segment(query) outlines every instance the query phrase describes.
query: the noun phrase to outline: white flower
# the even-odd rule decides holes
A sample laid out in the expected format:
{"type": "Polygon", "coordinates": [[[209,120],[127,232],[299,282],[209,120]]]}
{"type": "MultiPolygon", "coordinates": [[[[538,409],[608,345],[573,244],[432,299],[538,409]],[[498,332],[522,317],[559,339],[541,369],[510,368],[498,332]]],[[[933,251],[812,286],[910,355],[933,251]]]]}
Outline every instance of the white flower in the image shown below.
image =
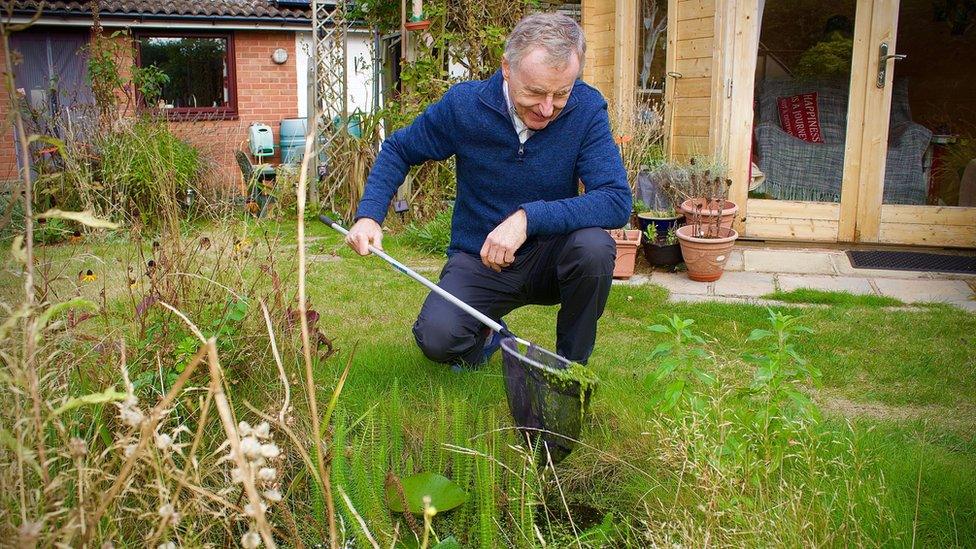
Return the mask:
{"type": "Polygon", "coordinates": [[[172,437],[167,434],[163,433],[155,435],[155,443],[157,448],[164,451],[169,449],[172,447],[173,441],[172,437]]]}
{"type": "Polygon", "coordinates": [[[261,545],[261,539],[258,533],[257,533],[252,530],[243,535],[241,540],[241,544],[243,548],[248,549],[255,549],[261,545]]]}
{"type": "Polygon", "coordinates": [[[265,421],[257,425],[254,429],[254,435],[261,439],[265,439],[270,437],[270,428],[269,423],[265,421]]]}
{"type": "Polygon", "coordinates": [[[262,496],[267,500],[273,503],[281,501],[282,497],[280,491],[276,488],[267,490],[262,493],[262,496]]]}
{"type": "Polygon", "coordinates": [[[239,429],[240,436],[245,437],[251,435],[253,429],[249,423],[245,421],[240,421],[238,427],[238,431],[239,429]]]}
{"type": "Polygon", "coordinates": [[[260,452],[263,457],[270,459],[277,457],[280,453],[279,448],[273,443],[269,443],[261,446],[260,448],[260,452]]]}
{"type": "Polygon", "coordinates": [[[258,471],[257,476],[259,480],[265,482],[269,482],[273,481],[276,477],[276,469],[267,467],[263,467],[258,471]]]}
{"type": "Polygon", "coordinates": [[[262,451],[261,445],[256,438],[252,436],[249,436],[242,439],[240,449],[246,459],[253,459],[258,457],[261,455],[262,451]]]}

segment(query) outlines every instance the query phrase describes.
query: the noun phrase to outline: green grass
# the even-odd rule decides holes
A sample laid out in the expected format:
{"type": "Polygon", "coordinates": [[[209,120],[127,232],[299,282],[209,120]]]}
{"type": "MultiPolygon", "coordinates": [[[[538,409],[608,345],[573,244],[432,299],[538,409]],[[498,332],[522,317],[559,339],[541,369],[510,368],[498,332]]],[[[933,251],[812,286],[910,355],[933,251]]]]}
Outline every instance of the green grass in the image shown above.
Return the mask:
{"type": "Polygon", "coordinates": [[[840,306],[883,307],[905,306],[904,302],[893,297],[861,294],[839,291],[827,291],[803,288],[799,288],[788,292],[778,291],[761,296],[765,299],[780,301],[787,303],[824,304],[840,306]]]}
{"type": "MultiPolygon", "coordinates": [[[[822,387],[806,390],[893,410],[911,410],[908,420],[842,414],[828,408],[826,418],[794,441],[777,470],[755,467],[768,459],[758,455],[728,462],[707,457],[740,409],[735,395],[752,380],[753,367],[739,357],[757,346],[745,340],[752,330],[768,326],[765,307],[723,303],[670,303],[664,289],[654,286],[614,286],[599,328],[597,347],[589,363],[600,377],[582,447],[557,469],[561,487],[583,530],[607,518],[614,545],[646,546],[649,542],[691,545],[837,545],[976,546],[976,358],[976,317],[950,308],[881,309],[893,303],[856,301],[842,296],[789,293],[802,302],[824,298],[833,307],[777,307],[814,331],[796,341],[796,351],[822,372],[822,387]],[[645,381],[656,366],[650,352],[667,337],[646,329],[666,314],[692,319],[714,361],[719,387],[709,394],[708,412],[672,418],[649,405],[656,388],[645,381]]],[[[308,224],[310,252],[318,258],[308,265],[309,300],[322,317],[319,325],[340,350],[338,356],[316,367],[319,403],[324,403],[348,358],[353,358],[336,416],[346,449],[335,473],[378,536],[390,536],[395,518],[386,513],[376,491],[385,473],[435,470],[463,483],[473,493],[471,502],[435,521],[438,535],[454,535],[468,547],[490,540],[502,547],[529,543],[520,533],[527,508],[552,547],[571,546],[571,525],[559,519],[561,499],[548,478],[546,493],[535,495],[551,512],[510,499],[530,482],[515,450],[497,355],[483,370],[458,374],[427,360],[414,344],[410,328],[428,291],[376,258],[360,258],[343,245],[339,236],[319,223],[308,224]],[[496,456],[522,476],[506,474],[482,459],[447,451],[445,441],[496,456]]],[[[120,284],[125,271],[111,266],[133,253],[130,245],[97,241],[78,246],[60,245],[40,249],[42,260],[63,267],[68,279],[53,284],[62,296],[77,292],[97,300],[101,283],[77,286],[70,277],[80,269],[97,265],[107,287],[120,284]]],[[[254,322],[255,355],[234,371],[233,399],[272,409],[281,399],[274,366],[260,323],[254,322]]],[[[505,318],[515,334],[554,349],[556,307],[527,306],[505,318]]],[[[293,225],[269,223],[231,227],[259,242],[265,232],[283,237],[275,256],[283,273],[296,262],[293,225]]],[[[383,241],[386,251],[434,279],[444,258],[419,252],[394,236],[383,241]]],[[[247,290],[261,261],[257,253],[235,290],[247,290]]],[[[20,289],[8,270],[0,278],[5,297],[20,289]]],[[[91,376],[87,390],[94,390],[113,378],[91,376]]],[[[284,356],[297,374],[300,357],[284,356]]],[[[313,497],[307,509],[296,503],[296,514],[317,508],[313,497]]],[[[118,296],[118,316],[129,306],[118,296]]],[[[287,279],[287,294],[292,295],[294,279],[287,279]]]]}

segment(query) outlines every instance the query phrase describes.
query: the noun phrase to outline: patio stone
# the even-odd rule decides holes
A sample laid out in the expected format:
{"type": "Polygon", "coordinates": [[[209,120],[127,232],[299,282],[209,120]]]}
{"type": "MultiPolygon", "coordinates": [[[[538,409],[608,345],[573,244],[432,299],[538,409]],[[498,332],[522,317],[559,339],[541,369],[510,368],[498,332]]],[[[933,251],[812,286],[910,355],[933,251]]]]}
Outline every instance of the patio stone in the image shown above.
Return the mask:
{"type": "Polygon", "coordinates": [[[750,272],[725,272],[719,280],[714,283],[715,295],[720,296],[734,296],[757,297],[772,293],[775,289],[775,285],[773,275],[769,274],[750,272]]]}
{"type": "Polygon", "coordinates": [[[742,271],[744,268],[744,263],[743,250],[737,249],[734,248],[730,253],[725,268],[725,272],[734,271],[742,271]]]}
{"type": "Polygon", "coordinates": [[[673,294],[706,295],[710,286],[709,283],[696,282],[689,279],[686,273],[677,273],[655,272],[650,278],[649,282],[663,287],[673,294]]]}
{"type": "Polygon", "coordinates": [[[847,292],[854,294],[875,294],[868,278],[862,278],[827,276],[797,276],[783,275],[778,277],[779,286],[780,290],[787,292],[802,288],[826,291],[847,292]]]}
{"type": "Polygon", "coordinates": [[[835,270],[829,253],[823,252],[803,252],[788,250],[743,250],[744,271],[809,274],[835,274],[835,270]]]}
{"type": "Polygon", "coordinates": [[[958,307],[971,313],[976,314],[976,300],[968,300],[964,301],[956,301],[948,302],[948,304],[958,307]]]}
{"type": "Polygon", "coordinates": [[[972,289],[965,281],[957,280],[931,280],[879,278],[874,280],[881,294],[897,298],[908,303],[929,301],[934,302],[964,302],[971,299],[973,295],[972,289]]]}

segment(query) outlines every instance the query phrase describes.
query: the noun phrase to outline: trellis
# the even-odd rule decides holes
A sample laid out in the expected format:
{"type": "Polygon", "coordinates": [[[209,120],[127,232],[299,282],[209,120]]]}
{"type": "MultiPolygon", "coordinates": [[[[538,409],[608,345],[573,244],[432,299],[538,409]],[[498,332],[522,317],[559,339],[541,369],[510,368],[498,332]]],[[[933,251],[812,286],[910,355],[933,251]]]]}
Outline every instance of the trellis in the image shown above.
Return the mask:
{"type": "MultiPolygon", "coordinates": [[[[317,140],[313,165],[317,165],[317,175],[324,176],[336,165],[332,156],[338,149],[334,145],[345,127],[348,116],[347,37],[349,23],[346,17],[346,4],[342,1],[312,0],[312,22],[313,32],[312,49],[313,71],[312,108],[308,114],[310,132],[317,140]]],[[[318,203],[318,184],[310,186],[310,201],[318,203]]]]}

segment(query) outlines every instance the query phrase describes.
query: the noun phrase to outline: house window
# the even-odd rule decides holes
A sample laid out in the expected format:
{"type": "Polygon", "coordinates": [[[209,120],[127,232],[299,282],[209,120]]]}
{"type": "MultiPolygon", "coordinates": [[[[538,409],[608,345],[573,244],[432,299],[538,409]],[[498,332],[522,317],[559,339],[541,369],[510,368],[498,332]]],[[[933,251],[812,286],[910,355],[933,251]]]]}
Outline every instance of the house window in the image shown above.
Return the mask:
{"type": "Polygon", "coordinates": [[[168,81],[163,84],[157,106],[179,117],[192,116],[230,118],[236,116],[237,110],[234,63],[233,38],[231,34],[195,34],[153,33],[138,35],[138,62],[140,67],[154,66],[168,76],[168,81]]]}

